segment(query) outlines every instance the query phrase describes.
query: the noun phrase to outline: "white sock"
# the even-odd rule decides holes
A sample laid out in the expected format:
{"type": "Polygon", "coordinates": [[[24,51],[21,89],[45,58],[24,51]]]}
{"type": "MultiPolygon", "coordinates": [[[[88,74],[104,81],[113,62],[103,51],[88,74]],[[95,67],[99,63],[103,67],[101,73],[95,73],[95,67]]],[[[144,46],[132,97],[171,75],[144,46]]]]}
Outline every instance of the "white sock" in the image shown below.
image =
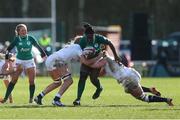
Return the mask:
{"type": "Polygon", "coordinates": [[[56,97],[62,98],[61,97],[61,96],[58,92],[56,95],[56,97]]]}
{"type": "Polygon", "coordinates": [[[43,98],[45,95],[42,91],[40,94],[43,98]]]}

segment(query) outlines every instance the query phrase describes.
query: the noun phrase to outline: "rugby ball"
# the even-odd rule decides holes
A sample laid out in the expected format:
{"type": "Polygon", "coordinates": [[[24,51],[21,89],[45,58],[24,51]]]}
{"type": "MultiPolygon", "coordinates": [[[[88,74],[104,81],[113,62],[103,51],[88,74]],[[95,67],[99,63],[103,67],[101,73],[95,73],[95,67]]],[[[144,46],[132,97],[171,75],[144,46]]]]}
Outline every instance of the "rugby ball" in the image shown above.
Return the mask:
{"type": "Polygon", "coordinates": [[[93,47],[90,46],[85,48],[84,47],[83,54],[86,58],[89,58],[95,55],[96,51],[97,50],[93,47]]]}

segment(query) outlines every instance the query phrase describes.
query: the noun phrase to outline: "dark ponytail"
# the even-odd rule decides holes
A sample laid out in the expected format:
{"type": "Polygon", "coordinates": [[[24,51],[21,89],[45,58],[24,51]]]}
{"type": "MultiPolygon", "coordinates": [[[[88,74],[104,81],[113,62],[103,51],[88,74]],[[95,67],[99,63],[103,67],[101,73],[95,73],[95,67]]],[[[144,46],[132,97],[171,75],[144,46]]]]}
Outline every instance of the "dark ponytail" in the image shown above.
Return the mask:
{"type": "Polygon", "coordinates": [[[85,30],[84,33],[87,34],[94,34],[95,33],[93,28],[92,25],[88,24],[90,23],[85,23],[83,26],[85,30]]]}

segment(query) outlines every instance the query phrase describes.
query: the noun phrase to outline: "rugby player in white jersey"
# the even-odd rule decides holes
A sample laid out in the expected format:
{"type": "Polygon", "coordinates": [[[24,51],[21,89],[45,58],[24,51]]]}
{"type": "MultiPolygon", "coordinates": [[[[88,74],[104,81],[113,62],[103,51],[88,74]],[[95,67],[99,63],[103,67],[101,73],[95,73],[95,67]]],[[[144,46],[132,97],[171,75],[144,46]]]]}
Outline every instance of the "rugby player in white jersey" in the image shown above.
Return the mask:
{"type": "MultiPolygon", "coordinates": [[[[11,57],[9,60],[9,63],[8,68],[5,68],[4,63],[5,65],[5,55],[6,54],[0,53],[0,79],[2,79],[7,89],[10,79],[11,81],[11,77],[10,74],[14,72],[13,64],[14,62],[14,58],[11,57]]],[[[13,103],[13,99],[11,94],[10,93],[9,99],[9,103],[13,103]]],[[[4,99],[0,98],[1,101],[4,99]]]]}
{"type": "Polygon", "coordinates": [[[48,71],[50,75],[53,80],[53,82],[46,87],[34,100],[37,104],[42,105],[42,100],[44,96],[53,90],[61,86],[58,92],[55,96],[53,100],[52,104],[56,106],[63,106],[65,105],[61,103],[61,100],[60,100],[65,91],[70,87],[73,82],[71,75],[71,74],[68,69],[67,63],[71,61],[81,61],[87,64],[92,64],[93,61],[97,61],[93,59],[87,62],[83,56],[82,50],[80,46],[77,44],[70,44],[68,45],[56,52],[52,54],[47,58],[45,63],[48,71]]]}
{"type": "Polygon", "coordinates": [[[111,57],[104,57],[106,58],[100,60],[95,64],[91,65],[91,67],[96,68],[96,67],[98,68],[102,66],[104,64],[105,67],[104,68],[106,73],[111,76],[115,78],[120,85],[121,83],[124,88],[125,92],[130,94],[134,97],[139,100],[141,100],[145,102],[151,103],[152,102],[164,102],[168,104],[169,106],[173,106],[172,99],[170,98],[166,98],[160,97],[160,93],[159,92],[155,90],[156,91],[150,90],[146,92],[150,92],[156,95],[150,95],[146,94],[144,90],[142,89],[149,89],[147,88],[143,87],[140,84],[141,76],[135,69],[128,67],[127,67],[120,63],[118,63],[110,58],[111,57]],[[99,64],[100,63],[102,64],[99,64]]]}

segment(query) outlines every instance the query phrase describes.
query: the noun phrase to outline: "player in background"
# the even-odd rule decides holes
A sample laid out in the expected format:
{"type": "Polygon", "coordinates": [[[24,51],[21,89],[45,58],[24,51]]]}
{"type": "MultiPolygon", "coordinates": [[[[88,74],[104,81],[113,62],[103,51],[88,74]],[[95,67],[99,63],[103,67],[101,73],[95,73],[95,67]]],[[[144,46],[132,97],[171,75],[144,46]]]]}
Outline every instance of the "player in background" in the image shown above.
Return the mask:
{"type": "Polygon", "coordinates": [[[33,98],[35,90],[35,81],[36,71],[36,67],[32,53],[32,46],[34,46],[38,48],[38,49],[41,53],[42,58],[46,59],[46,55],[45,53],[39,45],[35,39],[35,38],[29,35],[28,36],[27,26],[24,24],[18,24],[16,27],[15,31],[16,35],[14,39],[8,47],[6,53],[6,61],[5,66],[7,66],[9,61],[8,60],[9,53],[15,46],[17,50],[16,61],[15,60],[17,69],[15,73],[13,74],[12,75],[12,79],[7,88],[6,93],[2,102],[3,103],[5,103],[7,100],[9,96],[13,90],[15,85],[17,82],[19,77],[23,70],[24,69],[28,77],[29,81],[29,93],[30,91],[29,99],[29,103],[31,103],[33,102],[33,98]]]}
{"type": "MultiPolygon", "coordinates": [[[[11,75],[10,74],[14,72],[13,68],[13,64],[15,60],[14,57],[10,57],[9,62],[10,63],[8,69],[10,70],[5,70],[8,68],[4,68],[5,60],[5,54],[1,53],[0,54],[0,79],[2,79],[6,87],[7,88],[9,84],[9,82],[11,79],[11,75]]],[[[13,99],[11,93],[9,96],[9,103],[13,103],[13,99]]],[[[1,102],[3,100],[2,98],[1,102]]]]}

